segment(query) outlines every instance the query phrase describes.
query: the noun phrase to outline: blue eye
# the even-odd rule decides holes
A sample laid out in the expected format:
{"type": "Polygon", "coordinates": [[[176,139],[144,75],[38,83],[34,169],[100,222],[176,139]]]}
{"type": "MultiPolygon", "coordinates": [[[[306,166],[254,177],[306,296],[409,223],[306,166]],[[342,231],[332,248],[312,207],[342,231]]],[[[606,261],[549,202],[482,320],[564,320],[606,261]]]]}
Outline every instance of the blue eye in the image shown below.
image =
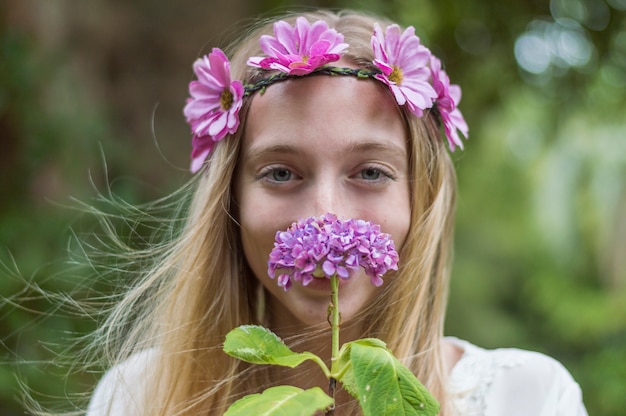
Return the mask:
{"type": "Polygon", "coordinates": [[[291,183],[300,179],[300,177],[289,168],[283,166],[275,165],[270,165],[262,169],[256,177],[257,180],[263,181],[266,185],[271,186],[278,186],[287,185],[291,183]]]}
{"type": "Polygon", "coordinates": [[[286,169],[278,168],[277,169],[273,169],[270,173],[271,179],[277,182],[282,182],[289,181],[292,177],[292,172],[286,169]]]}
{"type": "Polygon", "coordinates": [[[362,179],[367,180],[376,180],[380,179],[381,175],[381,171],[378,169],[373,168],[369,168],[361,171],[361,175],[362,179]]]}

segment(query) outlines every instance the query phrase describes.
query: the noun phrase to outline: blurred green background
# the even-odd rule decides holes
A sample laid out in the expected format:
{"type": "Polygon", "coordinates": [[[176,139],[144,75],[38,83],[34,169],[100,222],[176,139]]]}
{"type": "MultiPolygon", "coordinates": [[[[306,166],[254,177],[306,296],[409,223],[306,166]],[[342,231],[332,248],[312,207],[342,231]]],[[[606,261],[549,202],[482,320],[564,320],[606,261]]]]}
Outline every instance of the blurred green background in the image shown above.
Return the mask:
{"type": "Polygon", "coordinates": [[[463,87],[462,109],[471,129],[465,152],[454,152],[460,184],[455,264],[446,332],[486,347],[521,347],[545,352],[563,362],[581,384],[590,415],[626,415],[626,122],[626,0],[363,0],[359,1],[199,0],[4,0],[0,5],[0,395],[0,415],[22,415],[19,383],[27,384],[40,400],[67,406],[69,396],[89,389],[98,376],[55,363],[52,359],[97,323],[58,303],[65,296],[82,299],[107,290],[106,281],[92,287],[90,268],[67,261],[76,248],[74,233],[85,235],[96,229],[93,218],[76,212],[73,197],[98,206],[97,194],[109,190],[133,204],[147,202],[166,195],[188,180],[189,132],[182,115],[193,60],[214,46],[223,46],[248,19],[300,6],[347,7],[377,12],[416,28],[420,37],[443,61],[452,80],[463,87]]]}

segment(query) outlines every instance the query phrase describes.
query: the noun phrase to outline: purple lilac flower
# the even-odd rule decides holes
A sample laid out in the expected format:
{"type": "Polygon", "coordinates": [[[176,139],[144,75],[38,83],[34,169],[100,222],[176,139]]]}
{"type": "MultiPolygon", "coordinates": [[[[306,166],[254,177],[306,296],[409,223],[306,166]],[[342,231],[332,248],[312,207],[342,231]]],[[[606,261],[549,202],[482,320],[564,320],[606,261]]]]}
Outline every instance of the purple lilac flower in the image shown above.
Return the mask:
{"type": "Polygon", "coordinates": [[[379,25],[375,24],[371,43],[375,58],[373,62],[382,72],[374,77],[389,86],[398,104],[407,106],[411,112],[418,117],[423,116],[423,110],[432,107],[437,95],[430,82],[430,71],[428,67],[431,53],[426,47],[420,44],[420,40],[415,34],[415,29],[411,26],[401,33],[400,27],[394,24],[387,27],[385,35],[379,25]]]}
{"type": "Polygon", "coordinates": [[[352,219],[341,221],[333,214],[328,213],[318,218],[314,217],[301,219],[290,226],[287,231],[280,231],[276,233],[274,247],[269,257],[268,266],[268,273],[271,278],[276,277],[276,272],[280,273],[277,279],[278,285],[288,290],[294,281],[307,285],[315,278],[330,278],[335,275],[342,279],[348,279],[352,273],[362,267],[370,278],[372,284],[379,286],[383,284],[382,276],[389,270],[397,270],[398,254],[389,235],[380,231],[380,226],[364,220],[352,219]]]}
{"type": "Polygon", "coordinates": [[[305,75],[326,64],[340,59],[340,55],[348,46],[344,41],[344,36],[335,30],[329,28],[327,23],[321,20],[310,24],[306,18],[300,16],[293,26],[284,21],[277,21],[274,25],[274,36],[264,35],[260,38],[260,45],[267,57],[252,57],[248,59],[248,65],[265,69],[277,70],[292,75],[305,75]]]}
{"type": "Polygon", "coordinates": [[[441,63],[439,59],[433,56],[431,59],[430,66],[432,74],[432,80],[434,88],[437,93],[437,108],[442,119],[446,136],[451,150],[454,151],[456,145],[463,149],[463,144],[461,139],[458,134],[457,130],[461,132],[466,139],[468,136],[468,126],[464,119],[462,114],[457,107],[461,99],[461,88],[457,85],[450,85],[450,81],[448,75],[441,67],[441,63]]]}
{"type": "Polygon", "coordinates": [[[210,54],[199,59],[194,63],[193,68],[198,80],[190,83],[189,88],[190,96],[184,109],[184,114],[191,127],[193,136],[192,143],[192,158],[191,171],[195,172],[200,169],[204,161],[213,148],[216,142],[221,140],[228,134],[235,133],[240,123],[238,114],[241,108],[244,92],[243,84],[239,80],[231,81],[230,63],[223,51],[215,47],[210,54]]]}

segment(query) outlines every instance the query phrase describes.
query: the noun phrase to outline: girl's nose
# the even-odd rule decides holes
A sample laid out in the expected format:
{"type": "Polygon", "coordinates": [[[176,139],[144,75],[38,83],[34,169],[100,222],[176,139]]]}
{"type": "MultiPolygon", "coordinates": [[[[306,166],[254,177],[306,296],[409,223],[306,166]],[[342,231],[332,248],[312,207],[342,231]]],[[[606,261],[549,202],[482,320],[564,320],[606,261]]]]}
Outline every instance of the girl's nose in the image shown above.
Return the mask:
{"type": "Polygon", "coordinates": [[[345,199],[345,192],[342,192],[341,185],[335,180],[325,180],[317,182],[312,191],[310,208],[313,212],[310,213],[311,216],[319,216],[329,212],[335,214],[340,218],[344,217],[348,218],[349,208],[345,199]]]}

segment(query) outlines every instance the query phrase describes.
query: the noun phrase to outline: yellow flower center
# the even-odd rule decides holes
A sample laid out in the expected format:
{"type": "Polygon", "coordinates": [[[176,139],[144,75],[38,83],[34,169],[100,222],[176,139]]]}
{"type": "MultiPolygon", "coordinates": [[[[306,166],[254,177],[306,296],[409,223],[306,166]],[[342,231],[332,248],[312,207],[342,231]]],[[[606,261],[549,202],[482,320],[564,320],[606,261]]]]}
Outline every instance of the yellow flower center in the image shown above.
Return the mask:
{"type": "Polygon", "coordinates": [[[400,84],[401,83],[403,79],[403,75],[402,71],[399,67],[393,66],[393,70],[391,74],[388,77],[389,80],[395,82],[396,84],[400,84]]]}
{"type": "Polygon", "coordinates": [[[225,89],[221,94],[220,99],[220,104],[223,110],[225,110],[225,111],[230,109],[233,103],[234,98],[232,93],[231,93],[229,89],[225,89]]]}

